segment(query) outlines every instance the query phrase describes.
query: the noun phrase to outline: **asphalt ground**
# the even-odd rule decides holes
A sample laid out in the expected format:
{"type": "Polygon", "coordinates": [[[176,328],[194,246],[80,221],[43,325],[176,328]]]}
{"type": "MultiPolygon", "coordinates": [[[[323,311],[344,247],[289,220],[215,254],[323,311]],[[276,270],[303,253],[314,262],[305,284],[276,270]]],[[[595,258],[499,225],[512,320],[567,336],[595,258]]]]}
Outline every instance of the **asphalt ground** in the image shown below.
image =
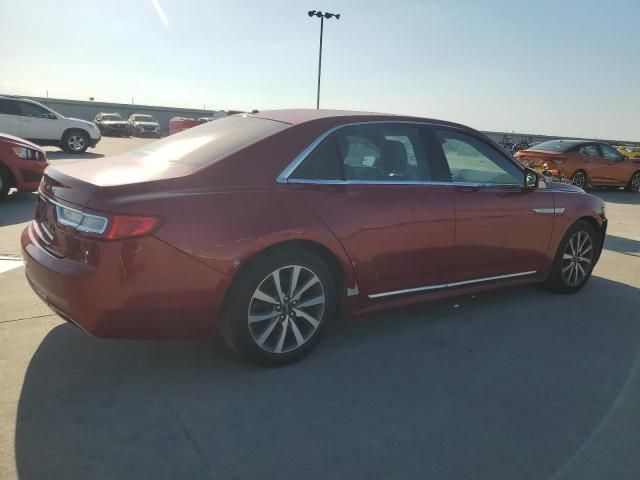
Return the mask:
{"type": "MultiPolygon", "coordinates": [[[[54,315],[29,289],[19,257],[19,234],[34,215],[35,194],[13,194],[0,204],[0,479],[456,479],[640,479],[640,195],[619,191],[596,191],[607,203],[610,229],[603,254],[587,287],[572,296],[553,295],[535,286],[512,288],[337,322],[311,356],[295,365],[277,369],[261,369],[242,362],[216,339],[188,342],[109,341],[92,338],[54,315]]],[[[139,146],[148,140],[107,138],[83,157],[116,154],[139,146]]],[[[51,162],[68,161],[69,155],[50,149],[51,162]]]]}

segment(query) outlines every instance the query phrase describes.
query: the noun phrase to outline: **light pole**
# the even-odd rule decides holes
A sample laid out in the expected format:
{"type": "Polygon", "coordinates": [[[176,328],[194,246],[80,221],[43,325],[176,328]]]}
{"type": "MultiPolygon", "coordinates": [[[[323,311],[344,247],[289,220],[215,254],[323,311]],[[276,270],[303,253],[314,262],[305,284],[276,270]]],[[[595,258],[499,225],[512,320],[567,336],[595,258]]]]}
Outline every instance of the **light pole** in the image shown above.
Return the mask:
{"type": "Polygon", "coordinates": [[[308,12],[309,17],[315,16],[320,18],[321,22],[320,35],[319,52],[318,75],[317,98],[317,109],[319,109],[320,101],[320,91],[321,75],[322,53],[323,29],[324,18],[328,19],[333,18],[339,19],[341,14],[336,14],[312,10],[308,12]]]}

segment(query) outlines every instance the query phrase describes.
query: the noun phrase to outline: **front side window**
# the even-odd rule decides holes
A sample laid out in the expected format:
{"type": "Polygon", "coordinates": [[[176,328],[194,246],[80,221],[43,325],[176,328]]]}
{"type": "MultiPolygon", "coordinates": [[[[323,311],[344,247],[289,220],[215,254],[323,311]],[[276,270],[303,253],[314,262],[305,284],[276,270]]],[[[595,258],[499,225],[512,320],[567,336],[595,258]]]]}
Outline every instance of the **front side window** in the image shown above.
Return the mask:
{"type": "Polygon", "coordinates": [[[621,158],[621,154],[611,146],[605,144],[601,144],[600,147],[605,158],[611,160],[620,160],[621,158]]]}
{"type": "Polygon", "coordinates": [[[485,185],[523,185],[523,172],[514,164],[501,154],[482,141],[470,135],[455,131],[442,129],[436,131],[438,138],[451,173],[452,182],[478,183],[485,185]]]}
{"type": "Polygon", "coordinates": [[[47,118],[51,117],[51,113],[47,110],[39,106],[32,103],[26,102],[19,102],[20,111],[22,116],[43,118],[47,118]]]}
{"type": "Polygon", "coordinates": [[[591,145],[586,145],[580,148],[580,151],[583,155],[591,157],[598,157],[600,156],[600,152],[597,145],[593,144],[589,144],[591,145]]]}

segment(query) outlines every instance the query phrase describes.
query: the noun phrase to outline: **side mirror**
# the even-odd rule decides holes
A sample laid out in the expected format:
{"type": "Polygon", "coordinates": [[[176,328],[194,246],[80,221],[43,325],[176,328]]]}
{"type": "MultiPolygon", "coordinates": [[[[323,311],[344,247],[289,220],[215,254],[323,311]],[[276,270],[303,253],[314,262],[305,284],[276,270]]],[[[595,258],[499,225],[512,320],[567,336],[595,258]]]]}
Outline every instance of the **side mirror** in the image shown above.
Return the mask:
{"type": "Polygon", "coordinates": [[[524,189],[534,189],[538,187],[538,181],[539,181],[537,172],[532,169],[526,168],[524,178],[524,189]]]}

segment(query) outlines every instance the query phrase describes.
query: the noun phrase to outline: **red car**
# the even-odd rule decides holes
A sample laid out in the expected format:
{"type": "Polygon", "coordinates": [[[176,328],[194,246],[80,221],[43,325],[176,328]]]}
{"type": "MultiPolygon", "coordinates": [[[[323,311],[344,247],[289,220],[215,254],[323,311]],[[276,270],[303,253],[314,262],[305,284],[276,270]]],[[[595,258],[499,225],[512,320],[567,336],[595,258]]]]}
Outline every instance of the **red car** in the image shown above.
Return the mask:
{"type": "Polygon", "coordinates": [[[414,117],[313,110],[291,110],[232,116],[196,127],[123,155],[49,167],[42,184],[36,218],[21,235],[27,277],[36,293],[58,313],[95,336],[114,338],[164,338],[197,337],[219,331],[233,348],[251,360],[263,364],[280,364],[298,359],[315,346],[331,319],[342,314],[354,315],[395,306],[508,285],[540,282],[556,292],[575,292],[585,285],[601,252],[607,223],[603,201],[571,185],[552,183],[516,162],[485,136],[463,125],[414,117]]]}
{"type": "Polygon", "coordinates": [[[28,141],[6,134],[0,133],[0,199],[4,198],[8,193],[11,188],[15,188],[19,191],[33,191],[37,190],[44,171],[48,164],[45,152],[38,146],[28,141]]]}

